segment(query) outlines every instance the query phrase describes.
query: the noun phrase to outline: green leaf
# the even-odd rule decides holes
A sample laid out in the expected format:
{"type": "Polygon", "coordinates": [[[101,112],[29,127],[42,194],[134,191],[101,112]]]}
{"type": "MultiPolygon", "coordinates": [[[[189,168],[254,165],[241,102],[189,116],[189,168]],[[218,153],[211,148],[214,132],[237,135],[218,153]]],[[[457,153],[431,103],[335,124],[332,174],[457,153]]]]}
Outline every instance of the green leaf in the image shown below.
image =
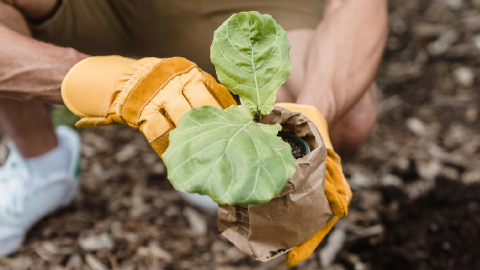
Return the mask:
{"type": "Polygon", "coordinates": [[[248,107],[252,113],[258,111],[265,115],[271,112],[274,106],[276,93],[291,72],[292,65],[289,56],[291,45],[287,39],[285,31],[275,21],[270,15],[263,15],[257,12],[243,12],[233,15],[215,31],[211,49],[211,61],[215,66],[218,78],[230,91],[240,96],[242,104],[248,107]]]}
{"type": "Polygon", "coordinates": [[[277,135],[281,125],[264,125],[252,121],[250,111],[245,106],[231,106],[224,111],[208,105],[191,109],[180,119],[179,124],[170,134],[170,145],[162,157],[168,170],[168,178],[177,190],[208,195],[219,204],[259,204],[268,202],[273,197],[281,192],[283,188],[293,175],[296,161],[291,154],[291,148],[289,144],[282,141],[277,135]]]}

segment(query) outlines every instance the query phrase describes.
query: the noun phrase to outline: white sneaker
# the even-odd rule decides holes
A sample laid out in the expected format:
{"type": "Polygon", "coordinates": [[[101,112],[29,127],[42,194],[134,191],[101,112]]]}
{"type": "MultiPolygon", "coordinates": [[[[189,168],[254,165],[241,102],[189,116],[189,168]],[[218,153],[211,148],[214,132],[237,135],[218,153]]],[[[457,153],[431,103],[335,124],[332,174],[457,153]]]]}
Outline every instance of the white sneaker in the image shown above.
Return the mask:
{"type": "Polygon", "coordinates": [[[29,174],[22,156],[14,146],[10,146],[10,153],[8,158],[4,165],[0,168],[0,258],[8,255],[18,250],[22,243],[27,232],[32,225],[51,212],[63,206],[67,206],[74,198],[77,192],[78,184],[80,145],[80,139],[78,134],[70,128],[65,126],[61,126],[56,129],[56,133],[59,140],[59,144],[67,149],[69,158],[69,166],[68,173],[53,173],[44,179],[33,181],[33,177],[29,174]]]}

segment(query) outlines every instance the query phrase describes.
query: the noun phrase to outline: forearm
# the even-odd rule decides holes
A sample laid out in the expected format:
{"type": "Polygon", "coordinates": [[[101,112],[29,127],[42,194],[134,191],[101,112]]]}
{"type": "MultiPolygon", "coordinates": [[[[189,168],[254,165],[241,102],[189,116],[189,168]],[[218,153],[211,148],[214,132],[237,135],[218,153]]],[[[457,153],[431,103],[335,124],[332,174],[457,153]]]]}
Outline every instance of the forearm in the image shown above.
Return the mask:
{"type": "Polygon", "coordinates": [[[296,102],[315,106],[326,116],[328,123],[333,123],[358,101],[372,83],[382,56],[387,33],[387,4],[385,0],[327,0],[324,19],[317,29],[309,47],[302,90],[296,102]]]}
{"type": "Polygon", "coordinates": [[[60,86],[64,77],[72,66],[87,56],[69,48],[64,48],[37,41],[14,31],[0,22],[0,96],[4,97],[24,99],[35,99],[58,104],[62,104],[60,92],[60,86]]]}

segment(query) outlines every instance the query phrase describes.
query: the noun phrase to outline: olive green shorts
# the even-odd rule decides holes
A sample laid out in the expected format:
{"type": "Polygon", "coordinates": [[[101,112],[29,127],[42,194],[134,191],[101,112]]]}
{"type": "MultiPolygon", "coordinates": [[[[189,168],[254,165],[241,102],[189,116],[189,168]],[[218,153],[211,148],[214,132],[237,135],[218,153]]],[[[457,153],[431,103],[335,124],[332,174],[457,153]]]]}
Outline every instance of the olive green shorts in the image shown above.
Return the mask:
{"type": "Polygon", "coordinates": [[[56,12],[47,20],[39,24],[31,24],[32,32],[35,38],[60,46],[73,47],[81,52],[93,55],[110,55],[115,54],[137,58],[146,56],[163,57],[181,56],[197,63],[201,68],[210,73],[214,74],[214,68],[210,61],[210,47],[213,37],[213,32],[230,16],[234,13],[253,10],[272,15],[275,20],[286,30],[302,28],[313,28],[320,22],[323,12],[323,0],[63,0],[56,12]]]}

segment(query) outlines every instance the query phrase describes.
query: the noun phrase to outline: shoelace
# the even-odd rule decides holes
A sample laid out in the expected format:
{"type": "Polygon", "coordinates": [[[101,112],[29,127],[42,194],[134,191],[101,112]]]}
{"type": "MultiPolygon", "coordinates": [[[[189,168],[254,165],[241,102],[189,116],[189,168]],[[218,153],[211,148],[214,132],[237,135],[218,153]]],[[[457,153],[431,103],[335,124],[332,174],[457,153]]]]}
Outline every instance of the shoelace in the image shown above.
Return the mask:
{"type": "MultiPolygon", "coordinates": [[[[0,197],[0,211],[5,211],[10,214],[18,216],[22,214],[24,210],[25,199],[29,192],[30,188],[27,187],[27,181],[28,177],[27,173],[21,170],[15,170],[11,168],[4,168],[4,170],[0,176],[0,191],[2,192],[3,196],[0,197]]],[[[15,166],[14,162],[11,166],[15,166]]]]}

